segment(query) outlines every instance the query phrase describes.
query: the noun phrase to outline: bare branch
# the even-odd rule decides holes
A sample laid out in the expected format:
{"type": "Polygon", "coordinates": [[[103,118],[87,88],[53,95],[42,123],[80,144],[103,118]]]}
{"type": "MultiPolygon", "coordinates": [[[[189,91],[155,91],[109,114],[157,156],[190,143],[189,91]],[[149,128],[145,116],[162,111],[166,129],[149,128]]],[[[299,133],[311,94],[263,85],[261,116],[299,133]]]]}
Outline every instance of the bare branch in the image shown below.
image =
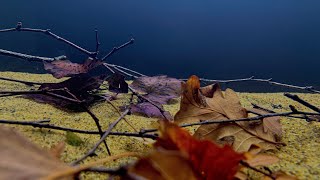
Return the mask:
{"type": "Polygon", "coordinates": [[[37,85],[41,85],[44,83],[33,82],[18,80],[9,78],[1,77],[0,76],[0,80],[3,80],[8,81],[21,83],[29,86],[37,85]]]}
{"type": "Polygon", "coordinates": [[[91,52],[77,45],[72,42],[65,39],[51,32],[50,29],[45,29],[47,30],[42,29],[24,28],[22,27],[22,23],[20,22],[19,21],[16,27],[17,28],[12,28],[8,29],[0,30],[0,32],[12,32],[16,31],[20,32],[21,31],[30,32],[41,33],[49,36],[52,37],[57,40],[69,45],[70,46],[82,52],[83,53],[87,54],[89,57],[96,58],[97,52],[91,52]]]}
{"type": "Polygon", "coordinates": [[[107,137],[111,132],[114,127],[128,114],[130,110],[128,109],[126,109],[118,119],[111,124],[109,125],[108,129],[104,132],[103,136],[101,136],[100,140],[95,144],[93,148],[88,151],[88,153],[87,153],[83,156],[77,160],[72,163],[74,165],[79,163],[88,157],[94,154],[96,150],[99,146],[107,137]]]}
{"type": "Polygon", "coordinates": [[[0,54],[2,55],[14,57],[27,60],[30,61],[41,62],[45,61],[50,62],[55,60],[55,58],[44,57],[36,56],[25,54],[20,53],[6,50],[2,49],[0,49],[0,54]]]}
{"type": "MultiPolygon", "coordinates": [[[[200,81],[214,83],[226,83],[243,82],[249,81],[262,82],[268,83],[270,84],[285,87],[290,88],[303,90],[315,93],[320,93],[320,91],[319,90],[315,90],[312,86],[301,86],[293,85],[272,81],[272,78],[268,79],[258,79],[253,77],[255,76],[250,76],[252,77],[240,79],[226,80],[217,80],[202,78],[200,78],[200,81]]],[[[179,79],[185,81],[188,79],[179,79]]]]}
{"type": "Polygon", "coordinates": [[[317,107],[305,101],[299,97],[299,96],[288,93],[284,93],[284,97],[285,96],[297,102],[298,102],[303,105],[319,113],[320,113],[320,109],[317,107]]]}
{"type": "Polygon", "coordinates": [[[133,44],[134,40],[133,37],[132,39],[125,43],[117,47],[114,47],[107,55],[102,58],[102,61],[106,60],[106,59],[119,50],[131,44],[133,44]]]}

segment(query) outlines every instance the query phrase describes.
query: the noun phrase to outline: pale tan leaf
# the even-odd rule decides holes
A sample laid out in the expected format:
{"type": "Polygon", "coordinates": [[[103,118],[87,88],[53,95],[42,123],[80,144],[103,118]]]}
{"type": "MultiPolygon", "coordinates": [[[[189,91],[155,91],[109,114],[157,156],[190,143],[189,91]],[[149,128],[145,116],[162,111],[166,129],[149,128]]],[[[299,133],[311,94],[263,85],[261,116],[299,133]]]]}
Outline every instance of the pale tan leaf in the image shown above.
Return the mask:
{"type": "Polygon", "coordinates": [[[278,162],[279,160],[279,158],[273,155],[265,154],[259,154],[255,156],[251,159],[245,161],[249,164],[249,165],[253,167],[260,166],[266,166],[274,164],[278,162]]]}
{"type": "Polygon", "coordinates": [[[50,151],[51,155],[59,159],[65,148],[65,143],[62,141],[60,142],[54,146],[52,147],[51,147],[50,151]]]}
{"type": "MultiPolygon", "coordinates": [[[[41,149],[32,143],[27,139],[12,129],[2,126],[0,126],[0,164],[0,179],[13,179],[17,180],[21,179],[38,179],[44,177],[52,172],[62,170],[68,167],[67,165],[61,162],[56,158],[49,153],[41,149]]],[[[69,176],[62,179],[72,179],[74,178],[69,176]]]]}
{"type": "MultiPolygon", "coordinates": [[[[272,132],[272,133],[280,138],[282,135],[282,126],[280,122],[280,118],[279,116],[276,116],[272,117],[268,117],[263,119],[264,132],[268,132],[268,131],[272,132]]],[[[269,114],[270,113],[261,109],[253,108],[249,110],[251,111],[262,115],[267,114],[269,114]]]]}

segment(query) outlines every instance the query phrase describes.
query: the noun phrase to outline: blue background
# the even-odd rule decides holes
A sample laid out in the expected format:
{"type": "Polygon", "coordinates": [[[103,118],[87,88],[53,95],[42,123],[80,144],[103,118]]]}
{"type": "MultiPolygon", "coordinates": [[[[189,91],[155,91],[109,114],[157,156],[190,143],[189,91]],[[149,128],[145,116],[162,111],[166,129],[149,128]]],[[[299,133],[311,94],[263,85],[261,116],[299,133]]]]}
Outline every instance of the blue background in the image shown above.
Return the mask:
{"type": "MultiPolygon", "coordinates": [[[[252,75],[261,78],[273,78],[274,80],[301,85],[320,85],[320,1],[314,0],[213,0],[140,0],[57,0],[53,1],[35,0],[2,0],[0,8],[0,28],[7,28],[14,27],[18,21],[22,21],[25,27],[49,29],[53,32],[66,38],[87,49],[95,50],[95,27],[99,30],[101,44],[101,55],[106,54],[113,46],[122,44],[132,37],[136,40],[134,44],[112,56],[108,61],[137,70],[148,75],[165,74],[176,77],[187,77],[192,74],[213,79],[228,79],[248,77],[252,75]]],[[[65,54],[74,62],[81,62],[87,57],[76,50],[44,35],[24,32],[0,33],[0,48],[36,55],[52,57],[65,54]]],[[[38,72],[44,72],[41,64],[26,62],[12,58],[0,56],[0,71],[8,70],[38,72]]]]}

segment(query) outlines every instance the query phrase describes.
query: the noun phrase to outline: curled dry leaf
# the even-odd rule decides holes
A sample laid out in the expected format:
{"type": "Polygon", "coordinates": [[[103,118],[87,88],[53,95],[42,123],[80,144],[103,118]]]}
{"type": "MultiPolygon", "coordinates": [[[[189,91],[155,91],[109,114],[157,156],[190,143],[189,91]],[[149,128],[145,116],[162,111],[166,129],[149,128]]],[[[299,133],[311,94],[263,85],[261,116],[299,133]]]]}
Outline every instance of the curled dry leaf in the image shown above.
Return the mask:
{"type": "MultiPolygon", "coordinates": [[[[177,113],[174,118],[176,123],[198,122],[202,120],[221,120],[234,119],[247,118],[247,112],[241,105],[240,101],[236,93],[232,89],[227,89],[224,94],[222,92],[218,84],[215,84],[200,88],[200,82],[198,76],[192,76],[182,86],[183,93],[179,111],[177,113]]],[[[260,146],[267,150],[275,148],[277,143],[276,138],[273,133],[269,131],[267,132],[264,131],[264,125],[260,122],[246,122],[231,123],[225,123],[202,125],[196,130],[194,137],[201,139],[206,139],[211,140],[219,144],[230,144],[233,148],[235,150],[239,152],[246,152],[255,144],[260,146]]]]}
{"type": "Polygon", "coordinates": [[[99,60],[95,60],[91,58],[88,58],[83,64],[73,63],[71,61],[67,60],[60,60],[60,59],[49,62],[44,61],[44,68],[56,78],[60,78],[78,74],[90,72],[89,71],[92,69],[102,64],[103,63],[99,60]]]}
{"type": "MultiPolygon", "coordinates": [[[[41,149],[32,143],[27,139],[12,129],[0,125],[0,159],[1,157],[0,166],[0,179],[13,179],[17,180],[21,179],[38,179],[46,176],[56,171],[63,170],[69,166],[61,162],[55,157],[50,154],[50,152],[47,152],[41,149]]],[[[73,176],[68,176],[60,179],[73,179],[73,176]]]]}

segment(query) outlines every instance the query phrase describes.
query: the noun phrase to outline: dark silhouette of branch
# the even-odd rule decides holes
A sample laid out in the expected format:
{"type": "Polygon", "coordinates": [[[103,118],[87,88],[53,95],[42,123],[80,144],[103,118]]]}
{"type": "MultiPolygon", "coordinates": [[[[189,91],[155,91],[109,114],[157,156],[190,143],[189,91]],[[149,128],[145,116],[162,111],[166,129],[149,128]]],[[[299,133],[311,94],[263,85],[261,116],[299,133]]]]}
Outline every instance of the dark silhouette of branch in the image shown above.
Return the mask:
{"type": "Polygon", "coordinates": [[[100,60],[104,61],[113,54],[119,50],[131,44],[133,44],[134,40],[133,38],[131,39],[127,42],[117,47],[115,47],[105,56],[100,60]]]}
{"type": "Polygon", "coordinates": [[[114,127],[130,112],[130,109],[126,109],[118,119],[111,124],[109,125],[108,129],[104,132],[103,136],[101,136],[100,140],[95,144],[93,148],[89,150],[86,154],[77,160],[72,163],[74,165],[79,163],[86,159],[87,157],[92,156],[95,152],[96,150],[99,146],[107,137],[111,132],[114,127]]]}
{"type": "Polygon", "coordinates": [[[0,76],[0,80],[8,81],[21,83],[29,86],[40,85],[44,84],[43,83],[33,82],[18,80],[9,78],[1,77],[0,76]]]}
{"type": "MultiPolygon", "coordinates": [[[[96,124],[97,127],[101,137],[102,139],[104,132],[103,134],[102,128],[99,122],[99,120],[92,111],[85,106],[84,105],[80,105],[92,118],[96,124]]],[[[110,149],[109,148],[106,142],[107,141],[103,139],[103,142],[106,148],[109,155],[111,155],[110,149]]]]}
{"type": "Polygon", "coordinates": [[[46,120],[32,121],[21,121],[5,120],[0,120],[0,124],[9,124],[24,125],[29,125],[33,126],[35,124],[47,123],[51,121],[50,120],[46,120]]]}
{"type": "MultiPolygon", "coordinates": [[[[303,90],[315,93],[320,93],[320,90],[316,90],[311,86],[301,86],[293,85],[272,81],[272,78],[268,79],[258,79],[253,77],[255,76],[250,76],[252,77],[240,79],[226,80],[217,80],[202,78],[200,78],[200,81],[204,82],[217,83],[226,83],[243,82],[250,81],[259,82],[263,82],[268,83],[274,85],[290,88],[303,90]]],[[[185,81],[188,79],[179,79],[185,81]]]]}
{"type": "Polygon", "coordinates": [[[267,173],[259,169],[249,165],[248,163],[242,160],[240,162],[241,166],[242,164],[245,168],[246,167],[262,174],[272,179],[273,180],[277,179],[271,175],[273,174],[271,174],[267,173]]]}
{"type": "MultiPolygon", "coordinates": [[[[0,124],[10,124],[26,126],[31,126],[37,128],[53,129],[55,130],[68,131],[76,133],[85,134],[87,134],[100,135],[99,131],[83,130],[70,128],[58,126],[51,124],[46,124],[51,121],[50,120],[32,121],[20,121],[4,120],[0,120],[0,124]]],[[[143,134],[139,133],[121,132],[110,132],[110,134],[108,135],[119,136],[138,137],[143,138],[156,139],[158,135],[154,134],[143,134]]]]}
{"type": "Polygon", "coordinates": [[[96,28],[95,33],[96,37],[95,35],[96,39],[96,53],[98,56],[99,51],[99,47],[101,43],[99,41],[98,31],[96,28]]]}
{"type": "Polygon", "coordinates": [[[22,32],[20,31],[30,32],[41,33],[49,36],[59,41],[61,41],[78,50],[82,52],[83,53],[87,54],[89,57],[96,58],[97,52],[91,52],[77,45],[72,42],[65,39],[51,32],[50,29],[45,29],[47,30],[42,29],[24,28],[22,26],[22,22],[18,22],[18,23],[16,27],[17,28],[13,28],[0,30],[0,32],[15,32],[13,31],[22,32]]]}
{"type": "Polygon", "coordinates": [[[305,106],[319,113],[320,113],[320,109],[317,107],[305,101],[299,97],[299,96],[288,93],[284,93],[284,97],[285,96],[305,106]]]}

